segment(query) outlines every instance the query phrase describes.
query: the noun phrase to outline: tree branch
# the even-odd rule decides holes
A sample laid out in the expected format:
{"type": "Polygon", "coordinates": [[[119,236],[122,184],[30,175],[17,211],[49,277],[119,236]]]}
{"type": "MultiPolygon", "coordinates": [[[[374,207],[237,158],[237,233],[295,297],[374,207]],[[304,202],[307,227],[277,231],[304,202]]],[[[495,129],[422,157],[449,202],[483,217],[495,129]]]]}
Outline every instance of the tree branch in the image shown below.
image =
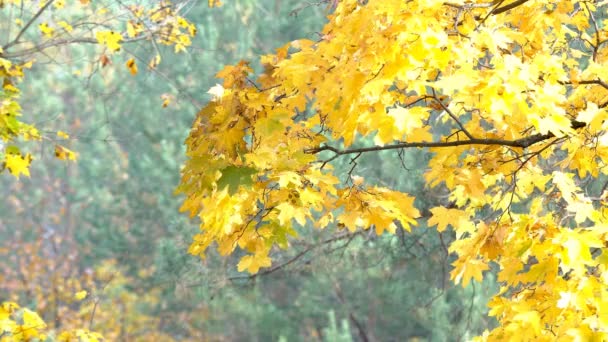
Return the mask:
{"type": "Polygon", "coordinates": [[[497,15],[506,12],[523,4],[529,0],[519,0],[517,1],[516,1],[507,5],[500,7],[497,8],[491,12],[491,15],[497,15]]]}
{"type": "MultiPolygon", "coordinates": [[[[344,155],[387,150],[410,148],[422,148],[427,147],[431,148],[444,147],[451,147],[473,145],[485,145],[504,146],[525,148],[556,136],[550,132],[545,134],[538,134],[514,140],[494,139],[488,139],[476,138],[465,140],[438,142],[403,142],[389,145],[358,148],[346,149],[341,149],[328,145],[321,146],[305,150],[305,153],[314,154],[324,151],[331,151],[338,155],[344,155]]],[[[576,129],[586,127],[585,123],[577,121],[572,121],[571,128],[576,129]]]]}
{"type": "MultiPolygon", "coordinates": [[[[241,279],[248,280],[253,279],[259,276],[262,276],[270,274],[282,269],[287,266],[295,262],[310,252],[325,245],[342,240],[347,239],[351,239],[358,235],[362,235],[363,231],[358,231],[354,233],[349,233],[338,235],[311,246],[303,250],[291,258],[283,262],[269,268],[263,270],[256,274],[250,275],[241,275],[227,278],[229,281],[233,281],[241,279]]],[[[187,287],[194,287],[199,285],[195,284],[194,285],[190,285],[187,287]]]]}
{"type": "Polygon", "coordinates": [[[460,121],[456,115],[452,113],[452,111],[448,109],[446,105],[444,105],[440,98],[436,95],[436,92],[434,88],[432,88],[433,97],[434,99],[440,106],[457,124],[460,128],[463,133],[470,139],[474,139],[474,137],[468,131],[460,121]]]}
{"type": "MultiPolygon", "coordinates": [[[[67,45],[76,44],[99,44],[98,40],[94,38],[84,37],[68,39],[56,39],[47,41],[41,44],[27,49],[16,51],[12,53],[5,53],[0,56],[7,59],[12,59],[30,55],[34,53],[41,52],[49,48],[67,45]]],[[[142,35],[134,38],[121,41],[121,44],[127,44],[147,39],[150,38],[146,35],[142,35]]]]}
{"type": "Polygon", "coordinates": [[[3,50],[5,51],[12,46],[18,43],[23,34],[25,33],[34,22],[34,21],[38,19],[43,12],[56,0],[48,0],[38,11],[24,26],[18,33],[16,37],[11,41],[4,46],[3,45],[3,50]]]}

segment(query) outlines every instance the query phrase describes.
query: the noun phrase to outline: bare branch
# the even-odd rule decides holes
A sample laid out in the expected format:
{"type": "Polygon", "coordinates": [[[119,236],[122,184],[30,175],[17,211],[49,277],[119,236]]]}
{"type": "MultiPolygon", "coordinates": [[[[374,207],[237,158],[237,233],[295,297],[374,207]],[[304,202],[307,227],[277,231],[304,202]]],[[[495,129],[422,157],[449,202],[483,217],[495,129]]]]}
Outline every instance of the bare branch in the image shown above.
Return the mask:
{"type": "Polygon", "coordinates": [[[448,109],[437,95],[435,90],[436,89],[432,88],[433,97],[434,99],[441,107],[457,124],[465,135],[470,139],[474,139],[474,137],[468,131],[460,121],[456,115],[452,113],[452,111],[448,109]]]}
{"type": "Polygon", "coordinates": [[[497,15],[506,12],[523,4],[527,2],[529,0],[520,0],[516,1],[507,5],[500,7],[497,8],[490,13],[493,15],[497,15]]]}
{"type": "MultiPolygon", "coordinates": [[[[526,148],[535,144],[547,140],[556,136],[550,132],[545,134],[537,134],[515,140],[493,139],[476,138],[465,140],[437,142],[403,142],[389,145],[358,148],[346,149],[341,149],[328,145],[318,147],[305,150],[306,153],[315,154],[325,151],[329,151],[333,152],[337,155],[341,155],[356,154],[368,152],[388,150],[408,148],[433,148],[450,147],[474,145],[503,146],[526,148]]],[[[572,121],[571,128],[576,129],[586,127],[585,123],[576,121],[572,121]]]]}
{"type": "MultiPolygon", "coordinates": [[[[317,244],[308,247],[289,259],[281,263],[264,270],[263,270],[256,274],[250,275],[241,275],[227,278],[228,281],[243,280],[250,280],[255,278],[259,276],[265,276],[280,270],[289,265],[295,262],[307,254],[316,249],[329,244],[342,240],[347,239],[352,240],[355,236],[360,235],[364,232],[362,231],[358,231],[354,233],[341,234],[325,240],[317,244]]],[[[202,284],[192,284],[187,287],[196,287],[202,284]]]]}
{"type": "Polygon", "coordinates": [[[18,33],[15,38],[4,46],[3,49],[5,51],[12,46],[18,43],[20,39],[23,35],[29,28],[40,16],[55,0],[49,0],[41,7],[40,8],[36,13],[23,27],[18,33]]]}
{"type": "MultiPolygon", "coordinates": [[[[50,40],[30,48],[13,52],[14,53],[4,53],[1,57],[9,59],[13,58],[17,58],[30,55],[34,53],[38,53],[50,48],[54,47],[71,45],[72,44],[99,44],[98,40],[94,38],[80,37],[81,38],[65,39],[58,39],[50,40]]],[[[126,40],[121,41],[121,44],[126,44],[148,39],[148,36],[143,35],[138,37],[126,40]]]]}

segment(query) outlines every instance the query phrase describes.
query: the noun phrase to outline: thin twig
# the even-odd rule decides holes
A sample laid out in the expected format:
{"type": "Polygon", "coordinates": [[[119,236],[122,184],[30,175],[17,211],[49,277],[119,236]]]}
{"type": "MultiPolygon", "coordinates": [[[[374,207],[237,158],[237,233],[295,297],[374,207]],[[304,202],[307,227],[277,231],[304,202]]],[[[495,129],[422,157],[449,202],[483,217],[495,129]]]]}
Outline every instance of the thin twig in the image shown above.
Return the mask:
{"type": "Polygon", "coordinates": [[[15,38],[4,46],[3,49],[5,51],[12,46],[18,43],[20,39],[23,35],[29,28],[40,16],[55,0],[49,0],[41,7],[40,8],[36,14],[31,18],[18,33],[15,38]]]}
{"type": "MultiPolygon", "coordinates": [[[[545,134],[537,134],[522,138],[513,140],[496,139],[476,138],[465,140],[453,141],[421,142],[404,142],[381,146],[376,146],[347,149],[342,149],[329,145],[325,145],[305,150],[306,153],[315,154],[325,151],[330,151],[338,155],[345,155],[396,149],[411,148],[435,148],[478,145],[497,146],[504,146],[526,148],[543,141],[555,137],[554,133],[550,132],[545,134]]],[[[585,123],[573,120],[570,128],[577,129],[585,127],[585,123]]]]}

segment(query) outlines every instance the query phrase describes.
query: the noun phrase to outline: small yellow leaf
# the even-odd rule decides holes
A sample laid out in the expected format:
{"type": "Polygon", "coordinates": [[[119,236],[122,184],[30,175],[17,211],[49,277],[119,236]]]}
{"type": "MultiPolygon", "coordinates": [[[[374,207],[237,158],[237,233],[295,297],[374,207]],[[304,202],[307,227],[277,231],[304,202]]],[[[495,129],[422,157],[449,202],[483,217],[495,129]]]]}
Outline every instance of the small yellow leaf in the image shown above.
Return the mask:
{"type": "Polygon", "coordinates": [[[129,70],[131,74],[133,76],[137,74],[138,70],[137,65],[133,57],[126,62],[126,66],[129,70]]]}
{"type": "Polygon", "coordinates": [[[44,329],[46,326],[45,322],[43,321],[37,313],[32,311],[28,309],[23,309],[23,327],[36,330],[37,329],[44,329]]]}
{"type": "Polygon", "coordinates": [[[50,38],[53,36],[54,30],[53,28],[49,27],[47,23],[45,21],[43,24],[42,22],[39,26],[40,31],[42,32],[45,37],[50,38]]]}
{"type": "Polygon", "coordinates": [[[132,21],[128,21],[126,25],[127,27],[127,35],[131,38],[135,37],[138,33],[135,26],[132,21]]]}
{"type": "Polygon", "coordinates": [[[17,152],[17,154],[7,153],[5,157],[5,166],[8,171],[17,178],[22,174],[29,177],[30,175],[29,170],[29,166],[31,163],[32,158],[30,154],[23,156],[17,152]]]}
{"type": "Polygon", "coordinates": [[[66,133],[62,131],[58,131],[57,134],[58,137],[65,139],[69,139],[69,135],[66,133]]]}
{"type": "Polygon", "coordinates": [[[218,7],[222,6],[222,2],[219,0],[208,0],[208,5],[210,8],[217,7],[218,7]]]}
{"type": "Polygon", "coordinates": [[[29,60],[29,61],[24,63],[19,66],[22,68],[31,69],[32,65],[35,60],[29,60]]]}
{"type": "Polygon", "coordinates": [[[55,145],[55,154],[56,158],[63,160],[76,160],[76,153],[60,145],[55,145]]]}
{"type": "Polygon", "coordinates": [[[68,23],[65,21],[62,21],[58,22],[58,25],[62,27],[65,31],[69,33],[73,31],[73,27],[68,23]]]}
{"type": "Polygon", "coordinates": [[[247,270],[250,274],[254,274],[258,273],[259,269],[265,267],[271,267],[271,259],[267,255],[261,254],[257,254],[255,255],[247,255],[243,257],[237,266],[239,272],[244,272],[242,271],[247,270]]]}
{"type": "Polygon", "coordinates": [[[171,102],[172,102],[172,98],[171,95],[167,94],[162,94],[161,97],[162,101],[163,99],[162,106],[164,108],[168,107],[171,102]]]}
{"type": "Polygon", "coordinates": [[[79,301],[82,300],[87,297],[88,292],[85,290],[83,290],[76,293],[75,292],[74,298],[79,301]]]}
{"type": "Polygon", "coordinates": [[[120,41],[122,41],[122,34],[112,31],[99,31],[95,33],[98,43],[106,46],[113,52],[120,50],[120,41]]]}
{"type": "Polygon", "coordinates": [[[149,70],[150,69],[154,69],[159,65],[161,61],[161,56],[159,55],[157,55],[151,59],[148,65],[149,70]]]}

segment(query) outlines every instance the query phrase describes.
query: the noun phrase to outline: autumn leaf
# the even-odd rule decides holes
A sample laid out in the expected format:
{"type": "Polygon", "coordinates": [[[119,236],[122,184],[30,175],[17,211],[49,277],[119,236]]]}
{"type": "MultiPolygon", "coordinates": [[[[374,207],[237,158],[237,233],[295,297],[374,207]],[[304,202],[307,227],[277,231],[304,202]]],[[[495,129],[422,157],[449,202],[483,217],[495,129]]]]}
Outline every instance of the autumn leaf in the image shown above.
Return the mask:
{"type": "Polygon", "coordinates": [[[107,65],[111,64],[111,60],[110,59],[106,54],[102,54],[99,59],[100,63],[102,67],[102,68],[107,66],[107,65]]]}
{"type": "Polygon", "coordinates": [[[252,176],[258,172],[255,168],[245,167],[228,166],[220,170],[221,176],[217,181],[218,189],[223,189],[227,187],[230,193],[235,193],[239,186],[250,186],[253,182],[252,176]]]}
{"type": "Polygon", "coordinates": [[[172,96],[171,96],[168,94],[162,94],[161,97],[162,103],[162,107],[165,108],[169,106],[171,104],[172,100],[172,96]]]}
{"type": "Polygon", "coordinates": [[[77,292],[74,294],[74,298],[78,301],[80,301],[87,297],[88,293],[86,290],[82,290],[82,291],[77,292]]]}
{"type": "Polygon", "coordinates": [[[119,51],[121,47],[120,43],[122,40],[122,34],[112,31],[97,31],[95,36],[99,44],[106,46],[111,52],[119,51]]]}
{"type": "Polygon", "coordinates": [[[152,70],[154,69],[160,64],[161,60],[161,56],[159,55],[155,55],[150,61],[148,64],[148,68],[152,70]]]}
{"type": "Polygon", "coordinates": [[[453,226],[454,228],[458,228],[458,223],[462,220],[467,221],[469,215],[465,212],[461,210],[455,209],[450,209],[443,207],[436,207],[431,209],[432,217],[428,221],[428,226],[433,226],[437,225],[437,230],[441,232],[445,231],[449,225],[453,226]]]}
{"type": "Polygon", "coordinates": [[[70,150],[63,146],[59,145],[55,145],[55,157],[61,160],[70,160],[75,161],[77,156],[76,153],[70,150]]]}
{"type": "Polygon", "coordinates": [[[6,153],[4,164],[6,169],[14,176],[18,179],[20,175],[24,175],[28,177],[30,176],[29,167],[33,158],[29,153],[24,156],[19,153],[6,153]]]}
{"type": "Polygon", "coordinates": [[[218,7],[222,6],[222,2],[219,0],[208,0],[208,5],[210,8],[217,7],[218,7]]]}
{"type": "Polygon", "coordinates": [[[462,287],[466,287],[472,279],[474,279],[479,282],[483,279],[483,272],[489,269],[487,264],[480,260],[467,260],[466,263],[461,261],[456,261],[454,264],[454,269],[450,273],[451,279],[457,284],[462,283],[462,287]]]}
{"type": "Polygon", "coordinates": [[[58,22],[58,25],[63,28],[66,32],[71,33],[73,31],[73,27],[67,22],[65,21],[62,21],[58,22]]]}
{"type": "Polygon", "coordinates": [[[128,69],[129,70],[131,75],[136,75],[138,71],[137,65],[134,59],[135,58],[130,58],[125,64],[128,69]]]}
{"type": "Polygon", "coordinates": [[[271,260],[268,256],[248,255],[242,258],[238,264],[237,268],[239,272],[247,271],[252,274],[258,273],[259,269],[263,267],[267,267],[271,266],[271,260]]]}
{"type": "Polygon", "coordinates": [[[45,23],[41,23],[39,26],[40,31],[42,32],[44,36],[48,38],[52,38],[54,34],[54,29],[50,27],[49,27],[48,23],[44,22],[45,23]]]}

